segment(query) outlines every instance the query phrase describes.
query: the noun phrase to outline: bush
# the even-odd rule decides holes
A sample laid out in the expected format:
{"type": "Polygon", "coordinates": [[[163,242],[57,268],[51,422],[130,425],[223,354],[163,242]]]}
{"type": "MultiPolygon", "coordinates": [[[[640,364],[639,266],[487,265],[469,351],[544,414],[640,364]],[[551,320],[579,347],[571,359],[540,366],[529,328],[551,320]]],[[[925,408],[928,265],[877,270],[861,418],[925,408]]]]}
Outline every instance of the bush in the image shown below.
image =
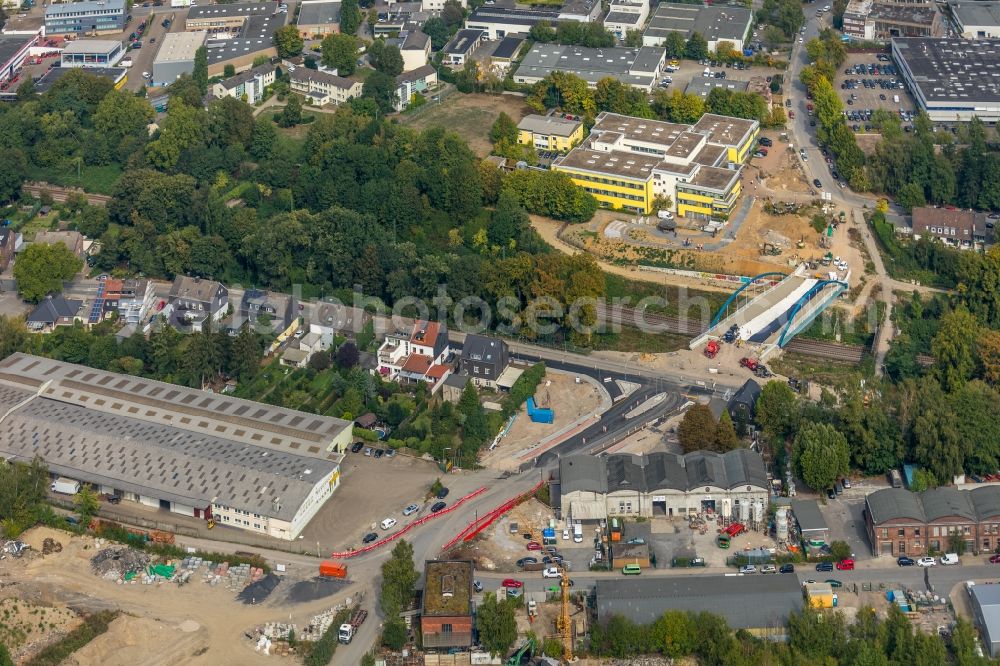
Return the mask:
{"type": "Polygon", "coordinates": [[[539,362],[526,371],[516,380],[509,393],[502,403],[502,413],[505,420],[515,413],[526,400],[534,394],[537,387],[545,375],[545,366],[543,362],[539,362]]]}
{"type": "Polygon", "coordinates": [[[326,666],[330,663],[338,645],[338,639],[339,627],[349,619],[353,609],[348,608],[339,612],[321,638],[311,645],[307,642],[300,642],[299,646],[303,651],[303,663],[307,666],[326,666]]]}
{"type": "Polygon", "coordinates": [[[358,427],[354,427],[352,432],[354,437],[365,441],[372,442],[378,441],[379,435],[374,431],[358,427]]]}
{"type": "Polygon", "coordinates": [[[110,624],[118,615],[118,611],[105,610],[85,617],[82,624],[57,642],[46,647],[38,655],[26,662],[26,666],[56,666],[61,663],[72,654],[102,634],[106,632],[110,624]]]}

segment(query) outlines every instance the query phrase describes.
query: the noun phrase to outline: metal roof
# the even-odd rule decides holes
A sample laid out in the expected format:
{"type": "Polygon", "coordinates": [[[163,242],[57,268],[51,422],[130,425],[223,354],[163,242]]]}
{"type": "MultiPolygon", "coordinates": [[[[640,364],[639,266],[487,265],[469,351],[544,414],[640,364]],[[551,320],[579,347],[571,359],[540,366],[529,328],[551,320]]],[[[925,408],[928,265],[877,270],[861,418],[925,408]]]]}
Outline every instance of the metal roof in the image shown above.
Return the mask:
{"type": "Polygon", "coordinates": [[[917,494],[901,488],[888,488],[869,494],[866,498],[866,503],[874,524],[878,525],[883,522],[899,519],[910,519],[920,522],[926,522],[923,506],[917,494]]]}
{"type": "Polygon", "coordinates": [[[968,492],[960,491],[952,487],[940,487],[925,491],[919,495],[919,499],[923,507],[927,521],[932,522],[945,517],[960,517],[975,521],[976,517],[968,492]]]}
{"type": "Polygon", "coordinates": [[[339,23],[341,14],[341,2],[338,0],[334,1],[324,0],[307,0],[299,4],[299,13],[297,23],[299,26],[306,25],[323,25],[339,23]]]}
{"type": "Polygon", "coordinates": [[[826,531],[828,527],[823,517],[815,500],[804,500],[792,499],[790,503],[791,508],[799,527],[802,532],[809,532],[826,531]]]}
{"type": "Polygon", "coordinates": [[[606,622],[614,615],[622,615],[638,623],[652,623],[668,610],[679,610],[693,612],[710,612],[722,616],[733,629],[767,628],[785,626],[789,613],[801,611],[803,604],[802,593],[796,576],[716,576],[642,577],[615,579],[599,579],[596,584],[597,610],[599,622],[606,622]]]}

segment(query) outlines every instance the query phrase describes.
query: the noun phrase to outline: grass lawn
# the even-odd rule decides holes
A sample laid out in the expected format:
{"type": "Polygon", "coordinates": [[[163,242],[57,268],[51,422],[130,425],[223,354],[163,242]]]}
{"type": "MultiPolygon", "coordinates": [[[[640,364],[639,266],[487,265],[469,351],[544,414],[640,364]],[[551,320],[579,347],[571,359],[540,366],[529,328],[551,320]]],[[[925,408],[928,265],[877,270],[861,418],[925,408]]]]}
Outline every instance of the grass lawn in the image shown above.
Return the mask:
{"type": "Polygon", "coordinates": [[[484,157],[493,149],[489,139],[489,132],[492,125],[501,112],[507,113],[516,123],[531,111],[524,103],[522,98],[510,95],[480,93],[476,94],[451,93],[439,102],[430,101],[414,112],[400,116],[402,122],[421,130],[433,127],[441,127],[455,132],[469,143],[470,147],[477,156],[484,157]]]}
{"type": "Polygon", "coordinates": [[[648,312],[669,315],[680,315],[682,297],[688,305],[688,316],[701,316],[700,303],[707,303],[710,314],[714,314],[727,298],[727,293],[686,289],[672,285],[665,285],[629,279],[615,274],[605,273],[606,293],[609,304],[613,298],[623,299],[627,297],[629,301],[622,301],[624,305],[633,306],[645,298],[652,297],[666,300],[665,305],[661,302],[651,302],[648,307],[648,312]]]}
{"type": "Polygon", "coordinates": [[[772,370],[786,376],[802,378],[812,382],[830,386],[845,386],[852,383],[856,384],[857,380],[863,377],[871,377],[874,373],[874,360],[869,354],[863,357],[860,365],[852,363],[840,362],[792,353],[786,352],[769,363],[772,370]]]}
{"type": "Polygon", "coordinates": [[[54,222],[57,216],[51,213],[49,216],[41,217],[37,216],[28,221],[19,230],[23,235],[25,242],[30,242],[34,240],[35,236],[38,232],[51,230],[54,222]]]}
{"type": "Polygon", "coordinates": [[[114,186],[121,174],[121,168],[116,165],[94,166],[82,165],[78,174],[77,165],[73,164],[64,169],[35,166],[29,166],[28,173],[29,179],[47,182],[66,187],[78,187],[89,193],[104,194],[111,194],[114,186]]]}
{"type": "Polygon", "coordinates": [[[687,348],[689,341],[687,337],[669,333],[647,333],[631,327],[622,327],[621,332],[595,335],[593,339],[593,346],[595,351],[605,350],[627,352],[664,353],[687,348]]]}

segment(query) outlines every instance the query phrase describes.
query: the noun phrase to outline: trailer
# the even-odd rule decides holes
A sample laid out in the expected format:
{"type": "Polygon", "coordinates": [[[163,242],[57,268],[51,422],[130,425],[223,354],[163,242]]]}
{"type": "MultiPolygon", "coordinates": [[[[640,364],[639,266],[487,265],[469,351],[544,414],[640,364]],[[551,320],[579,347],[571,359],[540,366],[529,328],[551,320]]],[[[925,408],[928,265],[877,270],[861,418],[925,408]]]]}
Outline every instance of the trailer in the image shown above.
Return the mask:
{"type": "Polygon", "coordinates": [[[359,628],[367,618],[368,611],[363,609],[358,609],[353,613],[349,622],[340,625],[338,636],[339,643],[349,644],[353,639],[359,628]]]}

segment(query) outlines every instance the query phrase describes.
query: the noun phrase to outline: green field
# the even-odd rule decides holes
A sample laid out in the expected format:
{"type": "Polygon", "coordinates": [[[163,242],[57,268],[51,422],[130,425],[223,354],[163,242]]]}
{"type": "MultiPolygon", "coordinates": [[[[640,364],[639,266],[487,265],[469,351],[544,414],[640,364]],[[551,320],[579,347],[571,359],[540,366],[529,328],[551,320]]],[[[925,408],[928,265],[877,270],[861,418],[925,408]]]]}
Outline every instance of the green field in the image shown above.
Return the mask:
{"type": "Polygon", "coordinates": [[[90,193],[111,195],[114,186],[121,174],[121,169],[116,165],[96,166],[80,165],[72,164],[62,168],[54,167],[50,168],[33,165],[28,167],[28,176],[29,180],[41,181],[65,187],[78,187],[90,193]]]}

